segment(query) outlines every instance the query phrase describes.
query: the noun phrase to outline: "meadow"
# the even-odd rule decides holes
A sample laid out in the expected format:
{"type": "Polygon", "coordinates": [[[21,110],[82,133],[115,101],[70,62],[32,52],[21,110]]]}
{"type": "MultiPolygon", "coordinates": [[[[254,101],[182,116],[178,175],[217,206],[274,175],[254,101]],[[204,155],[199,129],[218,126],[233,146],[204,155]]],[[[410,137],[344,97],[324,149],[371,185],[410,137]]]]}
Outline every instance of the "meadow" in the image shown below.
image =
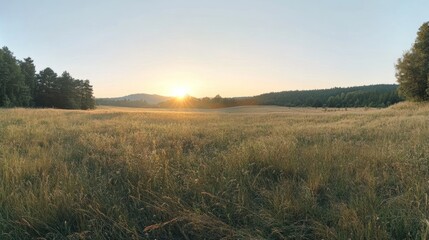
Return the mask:
{"type": "Polygon", "coordinates": [[[299,109],[275,107],[242,107],[219,110],[193,111],[114,108],[101,108],[93,111],[40,109],[0,109],[0,239],[425,239],[429,238],[429,104],[401,103],[386,109],[350,109],[338,111],[319,109],[299,109]]]}

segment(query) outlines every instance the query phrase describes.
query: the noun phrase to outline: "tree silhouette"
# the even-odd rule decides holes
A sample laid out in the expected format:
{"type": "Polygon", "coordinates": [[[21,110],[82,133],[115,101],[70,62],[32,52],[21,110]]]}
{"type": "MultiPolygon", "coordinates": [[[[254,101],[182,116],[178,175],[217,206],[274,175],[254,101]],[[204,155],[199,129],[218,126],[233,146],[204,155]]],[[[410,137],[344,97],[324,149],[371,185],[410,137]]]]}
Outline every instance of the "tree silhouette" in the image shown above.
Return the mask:
{"type": "Polygon", "coordinates": [[[95,107],[92,87],[88,80],[77,80],[71,77],[69,73],[65,71],[60,77],[50,68],[46,68],[37,74],[36,73],[34,62],[30,57],[26,58],[22,61],[17,60],[11,51],[6,47],[0,48],[0,107],[28,107],[32,106],[41,107],[50,107],[70,109],[91,109],[95,107]]]}

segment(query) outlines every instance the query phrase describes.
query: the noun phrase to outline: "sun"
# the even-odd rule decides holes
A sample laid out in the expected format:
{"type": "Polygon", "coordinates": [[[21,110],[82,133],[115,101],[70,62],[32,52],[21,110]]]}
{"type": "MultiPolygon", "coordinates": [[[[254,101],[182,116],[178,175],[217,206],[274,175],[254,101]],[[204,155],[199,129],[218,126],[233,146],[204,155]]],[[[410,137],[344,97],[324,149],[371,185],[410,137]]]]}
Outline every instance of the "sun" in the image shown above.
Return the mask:
{"type": "Polygon", "coordinates": [[[172,95],[177,98],[181,99],[188,95],[189,93],[189,88],[188,88],[184,86],[177,86],[179,87],[174,87],[172,90],[172,95]]]}

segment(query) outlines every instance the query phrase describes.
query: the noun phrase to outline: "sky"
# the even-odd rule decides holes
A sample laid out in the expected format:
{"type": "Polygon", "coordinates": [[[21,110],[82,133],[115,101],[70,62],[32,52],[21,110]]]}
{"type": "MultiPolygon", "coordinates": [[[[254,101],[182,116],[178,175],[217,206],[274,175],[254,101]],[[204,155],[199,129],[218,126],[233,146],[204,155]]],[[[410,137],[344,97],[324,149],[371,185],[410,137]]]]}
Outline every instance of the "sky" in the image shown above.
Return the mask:
{"type": "Polygon", "coordinates": [[[137,93],[172,95],[180,89],[193,96],[200,97],[220,95],[224,97],[257,95],[263,93],[290,90],[318,89],[376,84],[392,84],[396,82],[394,65],[397,59],[412,46],[418,29],[424,22],[429,21],[429,0],[326,0],[322,1],[312,0],[168,0],[64,0],[60,1],[50,0],[0,0],[0,46],[7,46],[19,60],[30,56],[34,61],[38,71],[49,67],[59,74],[67,70],[74,78],[90,80],[96,97],[114,97],[137,93]]]}

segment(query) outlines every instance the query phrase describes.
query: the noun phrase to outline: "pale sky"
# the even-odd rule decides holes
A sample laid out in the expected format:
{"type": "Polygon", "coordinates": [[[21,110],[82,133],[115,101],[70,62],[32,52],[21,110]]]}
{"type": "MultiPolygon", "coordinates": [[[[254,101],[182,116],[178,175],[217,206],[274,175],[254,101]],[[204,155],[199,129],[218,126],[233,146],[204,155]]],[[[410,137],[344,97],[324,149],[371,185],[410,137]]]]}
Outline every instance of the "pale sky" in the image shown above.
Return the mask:
{"type": "Polygon", "coordinates": [[[420,25],[429,20],[429,0],[363,0],[359,1],[331,0],[295,0],[210,0],[106,0],[102,1],[80,0],[13,0],[0,0],[0,46],[8,46],[19,60],[29,56],[34,59],[38,71],[50,67],[60,75],[65,69],[75,78],[91,80],[96,97],[112,97],[138,93],[169,95],[178,87],[186,88],[189,94],[199,97],[220,95],[224,97],[233,96],[247,96],[276,91],[354,86],[384,83],[395,83],[394,64],[404,51],[410,48],[420,25]]]}

